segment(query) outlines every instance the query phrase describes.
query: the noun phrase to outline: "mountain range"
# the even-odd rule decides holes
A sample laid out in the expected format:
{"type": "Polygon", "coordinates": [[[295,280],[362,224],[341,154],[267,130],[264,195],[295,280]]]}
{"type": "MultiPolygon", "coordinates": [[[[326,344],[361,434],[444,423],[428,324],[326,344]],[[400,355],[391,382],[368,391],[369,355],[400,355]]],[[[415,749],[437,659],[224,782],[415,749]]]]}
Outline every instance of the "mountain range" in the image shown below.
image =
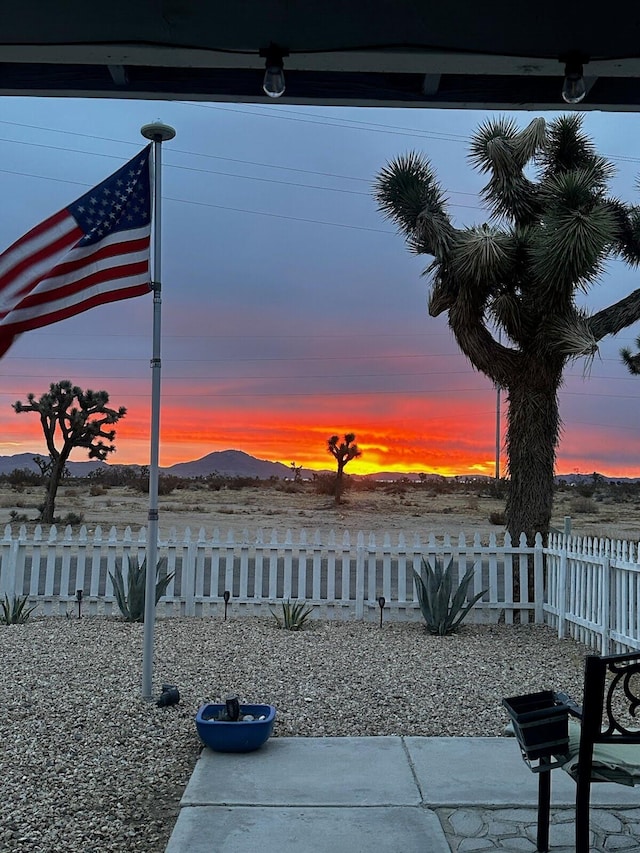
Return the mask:
{"type": "MultiPolygon", "coordinates": [[[[258,459],[238,450],[227,450],[225,451],[213,452],[199,459],[174,465],[160,469],[160,473],[188,478],[193,477],[205,477],[212,474],[218,474],[229,477],[239,476],[266,479],[273,477],[284,478],[291,476],[291,468],[281,463],[258,459]]],[[[34,472],[40,471],[34,460],[36,453],[22,453],[0,457],[0,474],[8,474],[17,469],[24,469],[34,472]]],[[[83,477],[100,468],[108,469],[110,464],[98,461],[75,462],[67,462],[67,467],[72,477],[83,477]]],[[[308,469],[302,469],[301,473],[302,477],[311,477],[313,472],[308,469]]],[[[124,466],[140,469],[141,465],[124,466]]],[[[111,463],[112,468],[117,463],[111,463]]]]}
{"type": "MultiPolygon", "coordinates": [[[[172,475],[185,478],[204,477],[214,474],[230,477],[246,477],[262,479],[276,478],[283,479],[291,477],[291,468],[281,463],[256,458],[242,451],[230,449],[210,453],[196,460],[180,463],[160,469],[161,474],[172,475]]],[[[17,469],[25,469],[36,472],[40,470],[34,461],[35,453],[22,453],[0,457],[0,474],[6,475],[17,469]]],[[[69,462],[67,467],[72,477],[85,477],[91,472],[97,469],[110,467],[108,463],[97,461],[69,462]]],[[[419,475],[415,473],[387,472],[379,472],[372,474],[355,476],[383,481],[393,481],[406,478],[415,481],[419,480],[419,475]]],[[[592,474],[573,473],[556,475],[556,481],[561,480],[567,483],[579,483],[592,480],[592,474]]],[[[300,473],[303,478],[310,479],[316,474],[328,472],[302,468],[300,473]]],[[[637,481],[638,478],[603,477],[604,480],[623,481],[637,481]]],[[[122,466],[140,469],[140,465],[122,466]]],[[[427,477],[441,479],[436,474],[427,477]]],[[[489,482],[493,477],[485,477],[489,482]]]]}

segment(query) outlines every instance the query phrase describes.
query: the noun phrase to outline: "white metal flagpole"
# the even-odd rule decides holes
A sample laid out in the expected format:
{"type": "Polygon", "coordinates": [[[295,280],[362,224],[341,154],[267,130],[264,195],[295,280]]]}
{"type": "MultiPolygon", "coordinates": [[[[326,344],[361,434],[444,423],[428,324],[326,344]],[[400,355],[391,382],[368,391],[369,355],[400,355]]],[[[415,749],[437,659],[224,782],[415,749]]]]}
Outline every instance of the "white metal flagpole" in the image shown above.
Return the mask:
{"type": "Polygon", "coordinates": [[[141,127],[142,135],[153,142],[154,153],[153,162],[154,169],[153,198],[153,284],[153,352],[151,361],[152,377],[151,426],[150,451],[148,532],[146,559],[142,690],[142,697],[149,700],[152,696],[153,652],[154,638],[156,572],[158,535],[158,485],[160,406],[161,354],[161,150],[162,142],[172,139],[176,133],[173,127],[157,122],[141,127]]]}

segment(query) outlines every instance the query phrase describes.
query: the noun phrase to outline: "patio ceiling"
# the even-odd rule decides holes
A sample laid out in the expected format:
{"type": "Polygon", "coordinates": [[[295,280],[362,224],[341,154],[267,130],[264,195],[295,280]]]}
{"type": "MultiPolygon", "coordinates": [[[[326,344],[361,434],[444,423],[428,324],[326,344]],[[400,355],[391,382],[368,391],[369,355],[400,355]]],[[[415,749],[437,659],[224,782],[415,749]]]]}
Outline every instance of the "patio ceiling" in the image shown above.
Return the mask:
{"type": "Polygon", "coordinates": [[[69,0],[61,4],[45,0],[26,0],[5,5],[0,40],[0,93],[4,95],[35,95],[261,102],[268,100],[261,89],[265,61],[259,51],[274,43],[290,53],[284,60],[287,88],[281,103],[336,105],[478,108],[567,108],[560,96],[566,54],[582,54],[587,95],[579,109],[636,110],[640,104],[640,4],[612,0],[592,15],[587,4],[546,0],[516,4],[511,0],[436,3],[418,0],[228,0],[224,3],[185,0],[113,0],[105,5],[69,0]]]}

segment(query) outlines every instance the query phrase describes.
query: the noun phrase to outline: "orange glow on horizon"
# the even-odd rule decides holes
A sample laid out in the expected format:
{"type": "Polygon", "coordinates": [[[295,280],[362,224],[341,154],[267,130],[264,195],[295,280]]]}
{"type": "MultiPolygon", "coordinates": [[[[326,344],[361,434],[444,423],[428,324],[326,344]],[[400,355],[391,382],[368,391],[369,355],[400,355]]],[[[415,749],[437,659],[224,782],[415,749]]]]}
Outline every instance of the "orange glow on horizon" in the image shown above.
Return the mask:
{"type": "MultiPolygon", "coordinates": [[[[326,450],[327,438],[334,433],[354,432],[363,456],[348,463],[347,473],[364,475],[382,472],[439,474],[448,477],[458,475],[495,476],[495,415],[484,401],[448,399],[444,416],[423,400],[395,398],[392,411],[376,412],[367,397],[357,406],[361,411],[345,424],[337,401],[313,398],[313,406],[306,399],[304,409],[291,414],[284,405],[267,413],[256,406],[205,410],[202,405],[163,405],[161,419],[160,465],[165,468],[177,463],[196,460],[216,451],[239,450],[259,459],[278,461],[289,468],[292,463],[313,470],[334,470],[335,461],[326,450]]],[[[604,465],[594,462],[588,451],[597,454],[601,440],[593,431],[586,431],[559,445],[557,473],[598,471],[608,477],[640,477],[640,467],[624,463],[604,465]]],[[[138,405],[130,406],[126,417],[116,425],[116,451],[107,458],[110,464],[149,464],[149,421],[148,402],[144,400],[138,405]]],[[[31,414],[18,415],[10,411],[0,414],[1,436],[0,455],[47,454],[38,417],[31,414]]],[[[620,442],[620,459],[634,459],[633,447],[620,442]]],[[[72,461],[86,461],[86,452],[75,451],[72,461]]],[[[507,472],[504,454],[499,465],[502,475],[507,472]]]]}

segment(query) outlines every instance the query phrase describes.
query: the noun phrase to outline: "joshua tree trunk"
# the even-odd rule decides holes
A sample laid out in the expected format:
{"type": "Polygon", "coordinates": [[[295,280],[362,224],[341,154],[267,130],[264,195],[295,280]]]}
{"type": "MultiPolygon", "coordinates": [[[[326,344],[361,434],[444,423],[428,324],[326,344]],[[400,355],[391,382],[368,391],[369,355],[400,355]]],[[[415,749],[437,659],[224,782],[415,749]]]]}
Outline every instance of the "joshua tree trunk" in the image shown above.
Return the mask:
{"type": "Polygon", "coordinates": [[[55,503],[58,487],[66,465],[67,457],[59,456],[52,461],[47,485],[45,499],[40,516],[40,521],[45,524],[53,524],[55,503]]]}
{"type": "Polygon", "coordinates": [[[339,460],[336,475],[334,497],[334,501],[336,505],[341,503],[342,494],[343,490],[343,476],[344,466],[339,460]]]}
{"type": "Polygon", "coordinates": [[[526,535],[528,543],[533,544],[536,532],[542,532],[545,537],[549,527],[553,504],[555,461],[555,453],[558,442],[560,425],[557,394],[561,379],[561,368],[543,367],[539,363],[531,371],[527,367],[518,373],[518,381],[512,381],[509,386],[509,401],[506,442],[509,462],[510,486],[507,501],[508,528],[515,545],[523,531],[526,535]]]}

